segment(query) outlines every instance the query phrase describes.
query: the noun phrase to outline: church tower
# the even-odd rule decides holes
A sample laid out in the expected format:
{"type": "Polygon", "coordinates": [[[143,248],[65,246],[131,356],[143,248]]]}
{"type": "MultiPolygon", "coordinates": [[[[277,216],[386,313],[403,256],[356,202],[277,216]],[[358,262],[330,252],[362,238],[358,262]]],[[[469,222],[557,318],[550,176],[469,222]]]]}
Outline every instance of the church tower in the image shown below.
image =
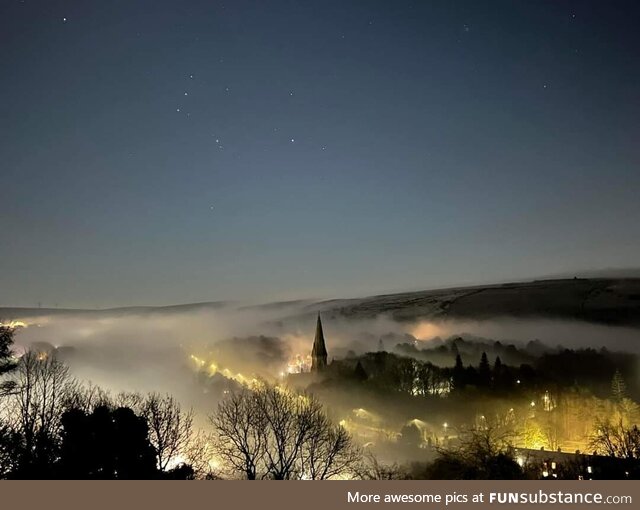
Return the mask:
{"type": "Polygon", "coordinates": [[[318,372],[324,370],[327,366],[327,354],[320,315],[318,314],[316,330],[314,342],[311,355],[312,360],[311,371],[314,372],[318,372]]]}

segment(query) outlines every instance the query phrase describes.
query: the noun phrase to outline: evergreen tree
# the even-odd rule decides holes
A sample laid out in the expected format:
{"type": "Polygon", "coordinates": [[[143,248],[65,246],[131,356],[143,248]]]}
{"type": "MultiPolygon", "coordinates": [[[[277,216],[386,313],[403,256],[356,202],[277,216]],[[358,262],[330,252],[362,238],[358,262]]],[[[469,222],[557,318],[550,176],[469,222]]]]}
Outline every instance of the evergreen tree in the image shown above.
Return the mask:
{"type": "Polygon", "coordinates": [[[14,329],[7,326],[0,325],[0,376],[12,370],[15,366],[11,358],[12,354],[11,348],[13,341],[14,329]]]}
{"type": "Polygon", "coordinates": [[[465,371],[460,354],[457,354],[452,376],[452,382],[454,390],[462,390],[466,384],[466,380],[465,371]]]}
{"type": "Polygon", "coordinates": [[[501,360],[499,356],[497,356],[494,363],[494,375],[499,375],[502,370],[502,364],[501,360]]]}
{"type": "Polygon", "coordinates": [[[354,377],[359,381],[365,381],[368,379],[368,375],[365,370],[360,361],[358,361],[354,371],[354,377]]]}
{"type": "Polygon", "coordinates": [[[491,370],[490,366],[486,352],[483,351],[478,369],[479,384],[483,386],[488,386],[490,382],[491,378],[491,370]]]}
{"type": "Polygon", "coordinates": [[[505,371],[499,356],[496,356],[493,368],[492,379],[492,387],[497,388],[502,387],[503,380],[505,375],[504,373],[505,371]]]}
{"type": "MultiPolygon", "coordinates": [[[[0,377],[12,371],[16,366],[16,364],[12,358],[12,354],[11,347],[13,343],[14,329],[10,327],[0,325],[0,377]]],[[[0,395],[10,390],[13,386],[13,382],[9,381],[0,382],[0,395]]]]}

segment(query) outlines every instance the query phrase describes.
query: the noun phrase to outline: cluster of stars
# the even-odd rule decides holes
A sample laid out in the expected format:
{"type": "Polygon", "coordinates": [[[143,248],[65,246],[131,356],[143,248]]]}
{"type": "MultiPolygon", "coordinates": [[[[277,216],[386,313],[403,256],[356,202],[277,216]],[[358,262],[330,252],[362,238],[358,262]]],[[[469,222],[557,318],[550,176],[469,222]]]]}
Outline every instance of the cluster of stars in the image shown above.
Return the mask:
{"type": "MultiPolygon", "coordinates": [[[[178,106],[176,109],[177,114],[178,113],[181,113],[182,109],[178,106]]],[[[187,90],[185,90],[183,94],[184,97],[187,97],[189,94],[187,90]]],[[[193,74],[189,74],[189,80],[193,80],[194,79],[194,75],[193,74]]],[[[185,112],[187,117],[190,117],[190,112],[185,112]]]]}
{"type": "MultiPolygon", "coordinates": [[[[222,143],[221,138],[215,134],[210,134],[215,140],[216,148],[219,150],[223,150],[224,146],[222,143]]],[[[177,113],[184,113],[187,118],[190,118],[191,113],[187,111],[183,111],[183,107],[179,106],[175,108],[177,113]]],[[[296,137],[291,137],[287,139],[289,144],[296,144],[296,137]]],[[[231,90],[230,86],[226,85],[224,89],[224,93],[229,93],[231,90]]],[[[295,94],[294,90],[288,90],[288,97],[293,97],[295,94]]],[[[189,90],[185,90],[183,93],[183,97],[189,97],[189,90]]],[[[326,151],[327,149],[327,145],[322,145],[319,150],[326,151]]],[[[195,79],[193,73],[188,75],[189,80],[195,79]]],[[[272,132],[276,133],[279,131],[278,127],[274,127],[272,132]]],[[[220,62],[224,62],[224,58],[220,58],[220,62]]]]}

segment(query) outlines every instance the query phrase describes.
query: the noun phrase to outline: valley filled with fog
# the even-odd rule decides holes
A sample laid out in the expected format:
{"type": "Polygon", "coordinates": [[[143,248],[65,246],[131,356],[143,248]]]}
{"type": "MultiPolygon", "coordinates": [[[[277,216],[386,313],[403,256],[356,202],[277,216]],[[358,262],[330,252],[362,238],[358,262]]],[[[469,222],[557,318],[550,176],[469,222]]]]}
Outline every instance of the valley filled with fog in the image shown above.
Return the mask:
{"type": "MultiPolygon", "coordinates": [[[[633,321],[588,321],[567,312],[567,299],[556,309],[547,302],[546,314],[535,309],[526,314],[509,299],[502,313],[452,313],[459,299],[478,293],[478,288],[426,293],[427,311],[424,293],[381,296],[357,300],[303,301],[264,304],[218,303],[105,310],[3,309],[4,323],[14,329],[14,357],[33,351],[40,359],[55,358],[69,368],[70,375],[81,384],[99,388],[114,396],[134,393],[172,395],[184,409],[193,409],[195,425],[204,429],[224,399],[263,384],[312,395],[322,403],[331,419],[350,434],[359,448],[387,466],[420,466],[435,459],[440,448],[458,442],[465,431],[508,423],[517,437],[512,444],[526,451],[584,451],[591,448],[590,435],[600,408],[611,398],[612,377],[624,377],[624,398],[633,403],[639,397],[638,360],[640,331],[633,321]],[[311,352],[318,315],[322,318],[329,365],[323,373],[311,373],[311,352]],[[572,410],[576,407],[592,407],[592,422],[572,410]]],[[[529,304],[527,285],[520,285],[520,297],[529,304]]],[[[627,419],[634,419],[638,409],[634,403],[627,419]]],[[[411,476],[429,477],[422,472],[411,476]]]]}

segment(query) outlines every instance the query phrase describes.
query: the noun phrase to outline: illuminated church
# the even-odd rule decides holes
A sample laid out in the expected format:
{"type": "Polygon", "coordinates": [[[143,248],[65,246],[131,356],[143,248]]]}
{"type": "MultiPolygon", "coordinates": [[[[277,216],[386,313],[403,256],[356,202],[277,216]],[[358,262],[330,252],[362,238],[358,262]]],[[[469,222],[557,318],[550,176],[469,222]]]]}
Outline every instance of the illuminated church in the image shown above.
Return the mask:
{"type": "Polygon", "coordinates": [[[322,372],[327,366],[327,352],[320,315],[318,314],[316,330],[314,342],[311,354],[311,372],[322,372]]]}

